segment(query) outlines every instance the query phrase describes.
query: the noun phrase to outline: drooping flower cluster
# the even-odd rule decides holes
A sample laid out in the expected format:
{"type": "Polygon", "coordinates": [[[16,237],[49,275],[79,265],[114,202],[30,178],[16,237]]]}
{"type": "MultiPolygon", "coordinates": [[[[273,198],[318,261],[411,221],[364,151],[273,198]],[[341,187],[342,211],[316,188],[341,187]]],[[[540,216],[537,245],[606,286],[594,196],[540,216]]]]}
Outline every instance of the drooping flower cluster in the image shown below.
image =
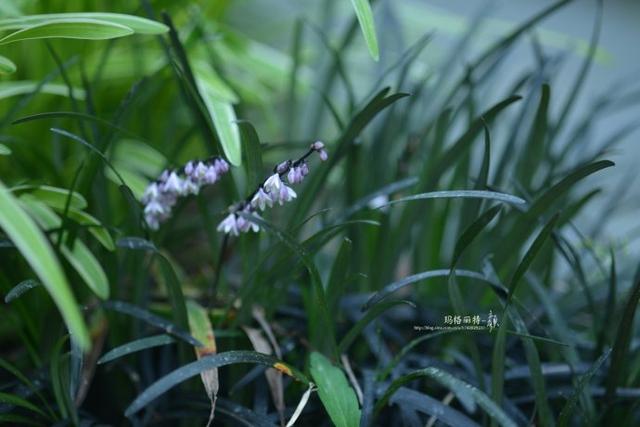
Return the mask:
{"type": "Polygon", "coordinates": [[[238,236],[240,232],[259,231],[259,225],[248,220],[243,214],[251,214],[258,217],[256,210],[264,211],[267,207],[271,207],[276,203],[282,205],[298,197],[295,191],[283,181],[284,177],[290,185],[301,183],[309,172],[307,158],[316,151],[322,161],[327,160],[328,155],[322,142],[316,140],[302,157],[297,160],[287,160],[277,165],[271,175],[244,201],[232,207],[229,213],[218,226],[217,230],[231,235],[238,236]]]}
{"type": "Polygon", "coordinates": [[[160,224],[169,218],[172,210],[179,197],[198,194],[202,186],[213,184],[230,169],[226,161],[218,157],[213,157],[204,161],[190,161],[184,167],[177,170],[164,170],[159,178],[148,185],[140,201],[145,205],[144,210],[145,221],[151,229],[157,230],[160,224]]]}

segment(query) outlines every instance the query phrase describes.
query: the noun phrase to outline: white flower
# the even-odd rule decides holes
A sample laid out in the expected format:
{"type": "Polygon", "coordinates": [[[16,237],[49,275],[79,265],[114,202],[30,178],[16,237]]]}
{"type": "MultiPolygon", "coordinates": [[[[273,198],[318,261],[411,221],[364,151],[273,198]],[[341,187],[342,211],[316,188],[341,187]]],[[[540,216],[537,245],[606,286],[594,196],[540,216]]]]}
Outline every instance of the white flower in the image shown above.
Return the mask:
{"type": "Polygon", "coordinates": [[[159,220],[156,216],[150,215],[145,215],[145,221],[151,230],[158,230],[159,226],[159,220]]]}
{"type": "Polygon", "coordinates": [[[188,178],[183,181],[183,193],[186,194],[192,194],[196,195],[199,193],[200,187],[197,182],[195,182],[192,178],[188,178]]]}
{"type": "Polygon", "coordinates": [[[263,186],[267,193],[278,194],[282,186],[284,185],[278,173],[275,173],[269,177],[265,182],[263,186]]]}
{"type": "Polygon", "coordinates": [[[161,203],[156,200],[153,200],[145,206],[144,211],[145,215],[158,216],[158,217],[163,215],[167,213],[167,208],[161,204],[161,203]]]}
{"type": "Polygon", "coordinates": [[[178,176],[175,172],[171,172],[168,177],[163,187],[163,191],[168,193],[172,193],[178,195],[184,194],[184,187],[183,182],[178,176]]]}
{"type": "Polygon", "coordinates": [[[297,197],[297,195],[293,189],[283,184],[282,185],[280,189],[281,190],[277,193],[277,200],[280,205],[281,205],[285,202],[291,201],[293,199],[297,197]]]}
{"type": "Polygon", "coordinates": [[[234,213],[230,213],[224,220],[220,222],[217,228],[217,231],[222,231],[227,234],[232,234],[230,235],[238,236],[239,232],[238,227],[238,222],[234,213]]]}
{"type": "Polygon", "coordinates": [[[265,206],[272,207],[273,201],[268,193],[265,192],[261,186],[253,197],[251,201],[251,207],[258,208],[264,212],[265,206]]]}
{"type": "Polygon", "coordinates": [[[199,182],[203,181],[207,172],[209,168],[203,163],[202,162],[198,162],[196,166],[193,169],[193,173],[192,171],[191,176],[199,182]]]}
{"type": "Polygon", "coordinates": [[[143,204],[147,204],[151,202],[152,200],[156,200],[159,197],[160,193],[157,183],[153,182],[147,186],[141,200],[143,204]]]}

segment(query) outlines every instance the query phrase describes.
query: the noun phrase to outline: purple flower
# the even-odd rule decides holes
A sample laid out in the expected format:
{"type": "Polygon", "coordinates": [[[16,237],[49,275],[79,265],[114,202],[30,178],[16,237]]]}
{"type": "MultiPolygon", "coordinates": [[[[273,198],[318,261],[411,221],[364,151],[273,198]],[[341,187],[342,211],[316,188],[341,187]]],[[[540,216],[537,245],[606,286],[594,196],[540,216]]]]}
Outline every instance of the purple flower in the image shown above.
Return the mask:
{"type": "Polygon", "coordinates": [[[195,167],[194,168],[193,161],[192,163],[191,161],[187,163],[184,168],[184,173],[188,176],[192,175],[193,172],[195,167]]]}
{"type": "Polygon", "coordinates": [[[215,183],[218,179],[219,175],[220,175],[225,172],[223,172],[219,170],[214,166],[209,166],[203,176],[203,181],[207,184],[211,184],[215,183]]]}
{"type": "Polygon", "coordinates": [[[216,158],[213,164],[213,168],[214,167],[217,174],[221,175],[229,171],[229,167],[228,163],[224,160],[219,158],[216,158]]]}
{"type": "Polygon", "coordinates": [[[265,192],[261,186],[250,201],[251,206],[255,208],[259,208],[260,210],[264,211],[266,206],[272,207],[273,201],[269,194],[265,192]]]}
{"type": "Polygon", "coordinates": [[[293,189],[283,184],[282,185],[278,193],[275,193],[278,195],[277,200],[280,205],[283,205],[284,202],[288,202],[297,197],[297,195],[293,189]]]}
{"type": "Polygon", "coordinates": [[[311,149],[315,151],[319,154],[319,156],[322,161],[326,161],[328,158],[328,154],[326,150],[324,149],[325,145],[322,141],[317,141],[312,144],[311,145],[311,149]]]}

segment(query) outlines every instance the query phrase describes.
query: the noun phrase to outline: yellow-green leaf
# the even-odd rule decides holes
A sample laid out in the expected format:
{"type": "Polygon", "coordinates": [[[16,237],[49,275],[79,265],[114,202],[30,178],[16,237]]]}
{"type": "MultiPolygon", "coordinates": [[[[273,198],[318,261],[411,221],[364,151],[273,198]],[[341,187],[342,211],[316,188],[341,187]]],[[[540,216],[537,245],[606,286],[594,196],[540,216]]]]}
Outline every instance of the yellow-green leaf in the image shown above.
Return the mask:
{"type": "Polygon", "coordinates": [[[143,34],[160,34],[168,32],[168,27],[162,23],[136,16],[116,13],[92,12],[84,12],[82,13],[61,13],[30,15],[0,20],[0,31],[14,30],[18,30],[35,25],[63,19],[99,20],[121,25],[128,27],[136,33],[143,34]]]}

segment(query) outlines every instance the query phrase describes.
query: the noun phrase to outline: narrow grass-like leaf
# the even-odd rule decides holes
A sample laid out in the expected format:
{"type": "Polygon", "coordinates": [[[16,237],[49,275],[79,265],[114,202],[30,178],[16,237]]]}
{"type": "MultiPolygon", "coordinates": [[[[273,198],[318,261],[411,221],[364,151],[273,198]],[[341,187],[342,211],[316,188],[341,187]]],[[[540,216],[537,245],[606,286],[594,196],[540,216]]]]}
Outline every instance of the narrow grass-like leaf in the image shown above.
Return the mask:
{"type": "MultiPolygon", "coordinates": [[[[74,208],[70,208],[67,212],[67,216],[79,224],[88,227],[88,231],[101,243],[103,247],[110,251],[115,251],[115,244],[107,228],[102,225],[101,222],[91,215],[81,210],[74,208]]],[[[60,212],[59,208],[54,207],[54,208],[60,212]]]]}
{"type": "MultiPolygon", "coordinates": [[[[67,189],[44,185],[39,186],[23,186],[13,187],[11,190],[15,192],[26,190],[27,191],[39,200],[52,207],[59,210],[64,210],[70,191],[67,189]]],[[[87,208],[87,201],[80,193],[73,191],[75,192],[71,192],[70,207],[80,210],[87,208]]]]}
{"type": "Polygon", "coordinates": [[[418,194],[394,200],[379,206],[378,209],[383,207],[411,201],[430,199],[466,198],[481,199],[493,200],[503,202],[509,204],[519,205],[527,203],[526,201],[518,197],[509,194],[491,191],[471,190],[455,190],[453,191],[437,191],[418,194]]]}
{"type": "Polygon", "coordinates": [[[237,122],[237,118],[232,103],[218,97],[215,89],[211,88],[207,79],[200,77],[196,74],[195,78],[198,90],[217,133],[219,141],[228,160],[235,166],[240,166],[242,162],[242,151],[240,133],[237,122]]]}
{"type": "Polygon", "coordinates": [[[152,252],[157,252],[158,250],[156,246],[152,242],[142,238],[133,236],[128,236],[117,239],[116,246],[122,248],[136,250],[142,250],[152,252]]]}
{"type": "Polygon", "coordinates": [[[12,18],[0,19],[0,31],[17,30],[23,29],[31,26],[61,19],[79,19],[83,20],[88,19],[93,20],[104,21],[128,27],[136,33],[143,34],[162,34],[168,32],[168,27],[162,23],[137,16],[115,13],[93,12],[84,12],[80,13],[63,13],[43,14],[29,15],[12,18]]]}
{"type": "Polygon", "coordinates": [[[8,393],[0,392],[0,403],[3,403],[15,406],[18,406],[40,415],[47,418],[47,415],[35,405],[21,397],[8,393]]]}
{"type": "Polygon", "coordinates": [[[102,364],[107,363],[127,355],[148,349],[160,346],[171,344],[176,342],[174,338],[166,334],[157,335],[143,338],[132,341],[114,348],[103,355],[97,362],[97,364],[102,364]]]}
{"type": "Polygon", "coordinates": [[[251,191],[261,184],[263,166],[260,140],[254,127],[248,121],[239,121],[237,124],[239,127],[242,139],[243,147],[243,152],[246,161],[245,166],[247,177],[247,181],[248,189],[251,191]]]}
{"type": "Polygon", "coordinates": [[[574,391],[568,401],[566,402],[559,415],[557,427],[562,427],[569,426],[570,418],[577,405],[579,400],[582,395],[583,391],[588,385],[593,376],[596,374],[611,353],[611,349],[608,349],[595,361],[588,371],[583,374],[578,380],[574,391]]]}
{"type": "Polygon", "coordinates": [[[47,240],[31,218],[21,207],[19,202],[0,181],[0,226],[18,249],[38,276],[58,307],[70,331],[83,349],[88,349],[90,345],[89,335],[82,316],[58,261],[54,254],[52,249],[47,240]]]}
{"type": "Polygon", "coordinates": [[[314,381],[318,389],[318,394],[323,404],[333,423],[338,427],[358,427],[361,415],[356,395],[354,391],[349,384],[345,375],[340,368],[336,367],[324,356],[316,351],[310,354],[310,371],[314,381]]]}
{"type": "Polygon", "coordinates": [[[192,377],[198,375],[203,371],[233,364],[237,364],[250,363],[263,365],[277,369],[303,383],[308,384],[309,382],[305,376],[294,368],[271,356],[251,351],[231,351],[205,357],[201,359],[183,366],[156,381],[139,395],[125,411],[125,416],[129,417],[146,406],[152,401],[170,389],[192,377]]]}
{"type": "Polygon", "coordinates": [[[623,384],[624,378],[624,373],[629,361],[628,355],[630,350],[630,346],[635,315],[640,298],[640,270],[639,268],[634,279],[635,282],[630,292],[617,328],[616,335],[612,351],[611,362],[607,376],[606,389],[606,400],[611,403],[616,396],[617,388],[623,384]]]}
{"type": "MultiPolygon", "coordinates": [[[[451,273],[451,269],[439,269],[437,270],[431,270],[419,273],[409,276],[385,286],[383,289],[372,295],[363,307],[363,309],[367,309],[398,290],[417,282],[428,279],[438,277],[448,277],[451,273]]],[[[457,269],[454,271],[456,276],[476,279],[488,283],[498,292],[506,294],[506,289],[497,283],[488,278],[483,273],[467,270],[457,269]]]]}
{"type": "Polygon", "coordinates": [[[427,377],[436,381],[450,390],[457,395],[465,395],[469,396],[493,419],[501,425],[507,427],[516,427],[516,423],[511,419],[507,415],[502,409],[483,392],[475,387],[457,378],[452,375],[437,368],[431,367],[420,370],[418,370],[394,380],[383,395],[376,404],[375,409],[376,414],[382,410],[391,396],[403,385],[421,377],[427,377]]]}
{"type": "Polygon", "coordinates": [[[369,0],[351,0],[354,9],[362,32],[370,54],[375,61],[379,61],[379,50],[373,14],[369,0]]]}
{"type": "MultiPolygon", "coordinates": [[[[107,299],[109,295],[109,283],[100,263],[95,258],[85,244],[78,239],[74,239],[70,248],[67,244],[63,244],[60,249],[62,253],[87,285],[96,295],[102,299],[107,299]]],[[[37,200],[30,195],[22,195],[21,201],[30,214],[36,219],[44,229],[57,229],[63,225],[62,220],[50,209],[43,203],[37,200]]],[[[61,240],[65,240],[65,232],[61,240]]]]}
{"type": "Polygon", "coordinates": [[[415,308],[415,304],[409,301],[403,300],[394,300],[380,303],[372,306],[367,312],[347,333],[340,342],[338,346],[338,350],[340,354],[345,353],[349,347],[355,340],[359,334],[363,331],[366,326],[387,310],[401,304],[406,304],[414,308],[415,308]]]}
{"type": "Polygon", "coordinates": [[[457,240],[451,264],[455,266],[458,262],[464,251],[478,235],[496,216],[501,210],[502,206],[498,205],[487,210],[463,232],[459,239],[457,240]]]}
{"type": "Polygon", "coordinates": [[[11,74],[15,72],[17,68],[15,64],[8,58],[4,56],[0,55],[0,74],[11,74]]]}
{"type": "Polygon", "coordinates": [[[12,43],[20,41],[36,39],[57,38],[63,38],[89,40],[103,40],[117,38],[129,35],[135,33],[132,29],[124,25],[93,19],[82,19],[78,18],[72,19],[67,18],[47,21],[20,29],[0,39],[0,45],[12,43]]]}
{"type": "Polygon", "coordinates": [[[167,320],[137,306],[121,301],[104,301],[103,307],[134,317],[148,324],[163,330],[168,334],[180,339],[193,346],[201,346],[202,344],[188,333],[167,320]]]}
{"type": "MultiPolygon", "coordinates": [[[[0,82],[0,99],[3,99],[15,96],[26,95],[32,96],[38,94],[45,94],[69,97],[70,95],[69,87],[67,85],[54,83],[47,83],[25,80],[19,81],[6,81],[0,82]]],[[[76,99],[80,100],[84,100],[86,95],[84,90],[73,86],[73,94],[76,99]]]]}
{"type": "Polygon", "coordinates": [[[306,248],[298,243],[292,236],[277,228],[270,223],[259,217],[241,212],[236,213],[242,216],[274,234],[275,236],[298,256],[310,275],[312,290],[322,316],[323,324],[323,333],[328,337],[328,341],[336,358],[339,357],[332,318],[328,306],[324,288],[322,284],[322,280],[318,271],[306,248]]]}
{"type": "Polygon", "coordinates": [[[5,303],[9,303],[22,295],[26,292],[36,287],[40,286],[40,283],[32,279],[28,279],[21,282],[10,290],[6,295],[4,299],[5,303]]]}
{"type": "MultiPolygon", "coordinates": [[[[508,293],[504,312],[510,309],[509,304],[514,295],[520,280],[524,275],[552,232],[558,219],[559,215],[555,214],[547,223],[537,236],[517,267],[508,286],[508,293]]],[[[504,386],[504,373],[507,326],[508,322],[504,319],[498,329],[494,346],[492,361],[492,397],[498,404],[502,402],[504,386]]],[[[532,368],[532,380],[535,393],[538,413],[545,425],[553,425],[553,420],[548,403],[545,387],[545,382],[541,372],[539,357],[532,342],[526,341],[528,361],[534,364],[532,368]]],[[[518,328],[522,322],[517,315],[510,318],[518,328]]]]}

